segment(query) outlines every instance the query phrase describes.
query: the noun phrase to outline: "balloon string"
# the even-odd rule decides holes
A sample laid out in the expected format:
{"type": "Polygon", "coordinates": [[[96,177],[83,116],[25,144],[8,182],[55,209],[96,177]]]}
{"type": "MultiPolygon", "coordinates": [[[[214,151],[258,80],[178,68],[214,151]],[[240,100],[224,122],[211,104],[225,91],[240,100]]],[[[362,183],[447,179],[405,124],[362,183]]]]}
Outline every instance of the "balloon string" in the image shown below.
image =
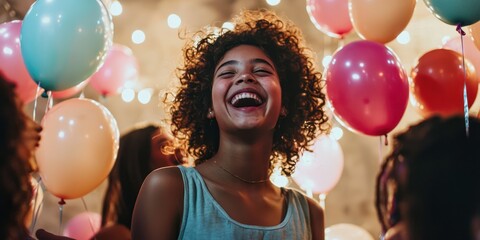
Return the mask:
{"type": "Polygon", "coordinates": [[[319,194],[319,203],[322,208],[324,212],[324,216],[325,214],[326,198],[327,194],[326,193],[323,193],[319,194]]]}
{"type": "Polygon", "coordinates": [[[36,112],[38,99],[38,95],[41,88],[40,86],[40,82],[37,86],[36,92],[35,97],[36,95],[34,102],[34,106],[32,116],[33,121],[36,121],[36,112]]]}
{"type": "Polygon", "coordinates": [[[311,198],[313,198],[313,191],[311,187],[308,187],[306,190],[306,195],[311,198]]]}
{"type": "Polygon", "coordinates": [[[337,48],[342,48],[344,46],[345,42],[345,41],[344,37],[341,37],[338,42],[338,44],[337,48]]]}
{"type": "Polygon", "coordinates": [[[383,147],[382,140],[382,136],[380,136],[379,139],[379,147],[378,151],[379,159],[379,164],[382,164],[383,160],[383,147]]]}
{"type": "Polygon", "coordinates": [[[63,212],[63,207],[65,204],[65,202],[63,198],[62,197],[58,203],[59,205],[59,230],[58,234],[60,235],[63,233],[61,232],[62,228],[63,212]]]}
{"type": "Polygon", "coordinates": [[[42,190],[41,187],[41,177],[38,181],[38,183],[35,189],[34,188],[35,194],[33,206],[33,214],[30,226],[30,232],[33,232],[36,222],[38,218],[39,210],[43,204],[43,199],[40,201],[42,201],[39,205],[37,209],[37,206],[36,208],[38,199],[39,191],[42,190]]]}
{"type": "Polygon", "coordinates": [[[464,110],[464,114],[466,131],[466,135],[468,138],[469,134],[469,112],[468,99],[466,81],[466,76],[465,59],[464,46],[464,42],[463,38],[466,33],[462,30],[460,23],[459,26],[458,24],[456,30],[460,35],[461,39],[462,57],[462,64],[464,76],[463,98],[464,106],[463,105],[464,110]]]}
{"type": "MultiPolygon", "coordinates": [[[[95,234],[95,232],[93,224],[93,220],[92,220],[90,215],[88,215],[88,217],[90,228],[93,234],[95,234]]],[[[86,212],[88,213],[89,211],[87,207],[87,205],[83,197],[81,199],[86,212]]],[[[93,239],[95,240],[96,238],[94,237],[93,239]]]]}
{"type": "Polygon", "coordinates": [[[47,113],[51,108],[53,104],[52,92],[50,91],[48,91],[47,94],[47,100],[44,114],[46,115],[47,113]]]}

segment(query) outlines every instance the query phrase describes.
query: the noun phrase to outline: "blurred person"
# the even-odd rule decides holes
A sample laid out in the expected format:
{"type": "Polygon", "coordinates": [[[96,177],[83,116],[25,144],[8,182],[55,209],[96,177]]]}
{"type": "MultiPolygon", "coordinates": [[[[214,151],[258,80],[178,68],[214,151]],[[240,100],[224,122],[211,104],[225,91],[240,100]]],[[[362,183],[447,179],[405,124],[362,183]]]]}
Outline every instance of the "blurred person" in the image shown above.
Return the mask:
{"type": "Polygon", "coordinates": [[[469,135],[466,134],[465,120],[461,115],[447,118],[435,117],[430,118],[410,127],[407,131],[397,135],[394,139],[393,150],[384,163],[377,179],[377,211],[386,239],[393,240],[425,240],[456,239],[469,240],[480,239],[480,119],[469,117],[469,135]]]}
{"type": "Polygon", "coordinates": [[[42,128],[26,115],[22,110],[23,104],[15,94],[15,85],[7,81],[0,71],[0,239],[29,239],[29,233],[27,227],[28,216],[31,210],[31,204],[33,196],[33,191],[30,173],[34,170],[32,165],[34,152],[40,141],[40,133],[42,128]]]}
{"type": "Polygon", "coordinates": [[[137,196],[144,179],[150,172],[158,168],[183,164],[184,162],[182,154],[180,150],[173,147],[174,140],[172,135],[164,127],[157,125],[150,125],[138,128],[129,131],[120,138],[119,150],[115,164],[108,178],[108,185],[105,197],[104,197],[102,213],[102,227],[114,224],[120,224],[130,229],[132,214],[137,196]]]}

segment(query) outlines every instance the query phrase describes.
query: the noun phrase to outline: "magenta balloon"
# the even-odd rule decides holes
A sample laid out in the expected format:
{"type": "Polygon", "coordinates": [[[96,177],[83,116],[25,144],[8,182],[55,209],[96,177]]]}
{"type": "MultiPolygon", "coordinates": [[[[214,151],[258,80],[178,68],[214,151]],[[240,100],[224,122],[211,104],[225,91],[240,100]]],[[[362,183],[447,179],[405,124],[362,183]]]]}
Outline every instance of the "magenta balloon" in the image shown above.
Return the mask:
{"type": "Polygon", "coordinates": [[[90,83],[93,88],[103,96],[118,94],[121,89],[127,81],[134,81],[138,79],[138,63],[130,48],[118,44],[114,44],[107,54],[105,61],[102,67],[95,73],[91,77],[90,83]]]}
{"type": "Polygon", "coordinates": [[[310,19],[319,30],[323,32],[332,37],[341,38],[346,34],[350,32],[354,28],[350,19],[348,5],[348,0],[307,0],[306,5],[306,9],[310,19]]]}
{"type": "MultiPolygon", "coordinates": [[[[26,103],[30,102],[37,97],[37,85],[33,80],[29,74],[24,63],[20,46],[20,35],[22,23],[21,21],[17,20],[0,24],[0,72],[10,81],[16,84],[16,93],[23,102],[26,103]]],[[[38,94],[44,91],[40,90],[38,94]]]]}
{"type": "Polygon", "coordinates": [[[386,134],[396,127],[407,107],[409,93],[407,75],[395,53],[384,45],[367,40],[353,42],[336,51],[326,71],[326,88],[328,100],[337,119],[348,129],[368,135],[377,136],[386,134]]]}
{"type": "Polygon", "coordinates": [[[344,165],[344,159],[342,149],[336,140],[328,136],[320,136],[315,142],[312,148],[313,152],[304,152],[296,166],[295,172],[292,176],[293,180],[303,189],[306,191],[312,191],[312,193],[327,193],[332,189],[333,189],[340,179],[344,165]]]}

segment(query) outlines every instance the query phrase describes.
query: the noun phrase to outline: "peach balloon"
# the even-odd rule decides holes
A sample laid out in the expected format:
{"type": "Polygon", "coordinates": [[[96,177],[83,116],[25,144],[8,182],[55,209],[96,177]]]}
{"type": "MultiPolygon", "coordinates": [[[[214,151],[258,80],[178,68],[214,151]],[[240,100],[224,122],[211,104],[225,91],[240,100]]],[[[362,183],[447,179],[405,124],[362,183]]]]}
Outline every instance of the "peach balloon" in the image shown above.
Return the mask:
{"type": "Polygon", "coordinates": [[[395,39],[406,27],[412,17],[416,3],[416,0],[349,0],[349,12],[353,27],[362,39],[383,43],[387,43],[395,39]]]}
{"type": "Polygon", "coordinates": [[[108,175],[114,164],[119,144],[119,132],[116,121],[110,112],[103,106],[93,100],[73,98],[59,103],[46,113],[42,121],[43,128],[40,145],[36,152],[36,156],[40,175],[47,190],[52,194],[62,199],[70,199],[82,197],[98,186],[108,175]]]}
{"type": "Polygon", "coordinates": [[[313,152],[305,151],[296,166],[296,170],[292,176],[293,180],[305,191],[312,191],[312,193],[328,193],[338,182],[341,176],[343,170],[344,162],[342,149],[336,140],[329,136],[320,136],[315,142],[312,148],[313,152]]]}
{"type": "Polygon", "coordinates": [[[479,49],[480,51],[480,21],[472,25],[468,26],[468,30],[475,45],[478,51],[479,49]]]}

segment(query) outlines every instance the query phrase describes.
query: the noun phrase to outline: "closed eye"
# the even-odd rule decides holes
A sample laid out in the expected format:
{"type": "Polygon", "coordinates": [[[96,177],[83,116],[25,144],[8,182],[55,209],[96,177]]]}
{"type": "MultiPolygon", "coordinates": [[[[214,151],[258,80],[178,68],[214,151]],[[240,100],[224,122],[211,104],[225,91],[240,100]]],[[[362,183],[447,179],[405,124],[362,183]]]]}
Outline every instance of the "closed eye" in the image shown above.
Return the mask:
{"type": "Polygon", "coordinates": [[[228,77],[232,76],[237,72],[233,71],[224,71],[217,75],[217,77],[228,77]]]}
{"type": "Polygon", "coordinates": [[[253,71],[255,74],[264,75],[268,75],[272,74],[272,71],[264,69],[256,69],[253,71]]]}

